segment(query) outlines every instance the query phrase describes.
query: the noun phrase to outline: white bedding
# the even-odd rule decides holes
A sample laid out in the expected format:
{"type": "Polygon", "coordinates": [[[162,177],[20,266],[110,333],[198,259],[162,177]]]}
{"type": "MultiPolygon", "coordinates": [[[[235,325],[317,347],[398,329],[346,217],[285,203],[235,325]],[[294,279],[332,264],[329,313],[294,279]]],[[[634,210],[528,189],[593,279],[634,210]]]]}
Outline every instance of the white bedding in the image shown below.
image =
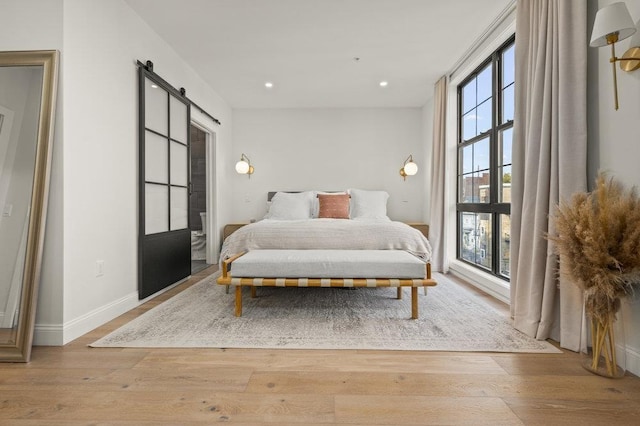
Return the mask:
{"type": "Polygon", "coordinates": [[[431,257],[431,247],[428,241],[421,232],[401,222],[381,220],[316,219],[279,221],[267,219],[244,226],[228,237],[223,244],[221,252],[221,261],[241,252],[260,249],[289,249],[302,250],[306,249],[335,250],[401,250],[409,252],[425,262],[429,261],[431,257]]]}

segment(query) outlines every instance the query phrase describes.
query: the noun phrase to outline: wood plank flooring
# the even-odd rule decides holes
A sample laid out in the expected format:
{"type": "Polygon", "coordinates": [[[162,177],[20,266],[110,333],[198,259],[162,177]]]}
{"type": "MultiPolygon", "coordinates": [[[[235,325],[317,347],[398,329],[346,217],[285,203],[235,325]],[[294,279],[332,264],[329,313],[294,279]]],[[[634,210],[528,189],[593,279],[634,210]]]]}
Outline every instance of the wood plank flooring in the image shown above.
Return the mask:
{"type": "MultiPolygon", "coordinates": [[[[89,348],[88,344],[143,313],[215,271],[213,266],[199,273],[187,282],[63,347],[35,347],[30,364],[0,364],[0,425],[180,425],[226,423],[237,425],[432,425],[638,425],[640,421],[640,379],[634,376],[613,380],[592,375],[580,367],[579,356],[573,353],[543,354],[465,353],[390,351],[269,350],[89,348]]],[[[507,307],[486,296],[488,300],[508,315],[507,307]]]]}

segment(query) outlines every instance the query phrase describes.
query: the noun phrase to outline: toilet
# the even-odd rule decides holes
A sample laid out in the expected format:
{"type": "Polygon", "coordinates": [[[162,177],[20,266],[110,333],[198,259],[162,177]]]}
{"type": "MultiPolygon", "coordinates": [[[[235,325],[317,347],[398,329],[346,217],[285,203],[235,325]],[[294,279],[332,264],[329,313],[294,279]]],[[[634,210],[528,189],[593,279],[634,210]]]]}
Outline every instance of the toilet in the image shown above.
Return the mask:
{"type": "Polygon", "coordinates": [[[202,228],[202,232],[205,236],[206,234],[207,228],[206,219],[207,213],[205,210],[204,212],[200,212],[201,224],[202,228]]]}
{"type": "Polygon", "coordinates": [[[202,230],[195,231],[191,231],[191,242],[192,260],[206,260],[206,212],[200,212],[200,216],[202,225],[202,230]]]}

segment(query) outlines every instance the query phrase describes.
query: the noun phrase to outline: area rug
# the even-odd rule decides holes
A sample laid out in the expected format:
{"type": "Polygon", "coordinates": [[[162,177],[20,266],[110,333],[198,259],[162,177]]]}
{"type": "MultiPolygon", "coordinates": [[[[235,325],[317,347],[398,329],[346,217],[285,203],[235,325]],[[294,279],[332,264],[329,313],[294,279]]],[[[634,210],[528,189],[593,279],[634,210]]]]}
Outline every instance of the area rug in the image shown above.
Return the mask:
{"type": "Polygon", "coordinates": [[[337,349],[352,349],[554,353],[561,352],[548,342],[535,340],[514,329],[506,316],[488,304],[478,295],[440,274],[433,274],[439,285],[429,288],[427,297],[419,288],[419,320],[410,320],[411,308],[410,290],[406,288],[402,300],[396,299],[396,288],[257,288],[257,298],[251,299],[247,290],[243,302],[243,317],[234,317],[234,291],[227,294],[224,287],[215,283],[215,276],[205,279],[90,345],[94,347],[147,347],[337,349]]]}

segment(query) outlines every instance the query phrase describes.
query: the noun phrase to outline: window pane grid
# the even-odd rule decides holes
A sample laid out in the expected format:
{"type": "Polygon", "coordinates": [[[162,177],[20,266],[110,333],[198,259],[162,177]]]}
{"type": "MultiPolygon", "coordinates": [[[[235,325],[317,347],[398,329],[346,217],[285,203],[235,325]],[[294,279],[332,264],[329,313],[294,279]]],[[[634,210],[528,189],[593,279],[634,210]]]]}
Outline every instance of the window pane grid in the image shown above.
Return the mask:
{"type": "Polygon", "coordinates": [[[502,88],[504,88],[511,84],[513,84],[515,80],[515,68],[514,70],[515,58],[514,56],[515,52],[515,45],[512,45],[503,51],[502,56],[502,88]]]}
{"type": "Polygon", "coordinates": [[[488,131],[492,126],[493,105],[492,98],[490,97],[482,102],[476,109],[476,134],[482,134],[488,131]]]}
{"type": "Polygon", "coordinates": [[[481,269],[508,280],[510,275],[509,253],[510,235],[510,214],[512,162],[512,140],[515,103],[514,42],[513,38],[493,54],[459,86],[459,107],[458,182],[457,206],[458,214],[458,258],[481,269]]]}
{"type": "Polygon", "coordinates": [[[492,97],[492,76],[493,66],[491,63],[486,67],[478,74],[476,88],[477,86],[477,99],[479,105],[492,97]]]}
{"type": "Polygon", "coordinates": [[[493,68],[493,63],[489,62],[489,64],[484,66],[481,70],[475,73],[462,87],[460,92],[461,100],[461,112],[464,118],[461,128],[463,141],[467,141],[488,131],[492,127],[493,110],[493,92],[492,88],[493,68]]]}
{"type": "Polygon", "coordinates": [[[502,90],[501,96],[502,94],[501,101],[502,105],[501,109],[502,115],[501,123],[505,123],[514,119],[514,108],[515,104],[514,95],[515,97],[514,85],[512,84],[502,90]]]}
{"type": "Polygon", "coordinates": [[[462,230],[461,239],[461,258],[482,268],[491,270],[492,260],[492,215],[489,213],[481,213],[463,212],[461,215],[461,226],[462,230]]]}
{"type": "Polygon", "coordinates": [[[461,167],[458,169],[463,171],[459,176],[459,194],[458,201],[461,203],[486,203],[490,202],[491,175],[490,168],[490,138],[484,136],[484,138],[459,148],[462,152],[461,157],[461,167]]]}
{"type": "Polygon", "coordinates": [[[499,173],[499,185],[498,202],[506,203],[510,203],[511,199],[512,155],[512,140],[513,128],[509,127],[499,130],[500,142],[498,146],[499,150],[499,173]]]}
{"type": "Polygon", "coordinates": [[[499,251],[500,249],[499,256],[500,266],[499,271],[500,275],[506,277],[510,277],[510,215],[505,215],[500,215],[500,220],[499,224],[500,228],[499,233],[500,238],[499,251]]]}
{"type": "Polygon", "coordinates": [[[467,84],[464,88],[462,93],[463,101],[462,99],[463,107],[463,112],[466,113],[474,109],[477,104],[476,99],[476,82],[475,78],[467,84]]]}
{"type": "Polygon", "coordinates": [[[463,128],[464,140],[469,140],[478,135],[477,128],[476,109],[475,107],[463,117],[463,128]]]}

